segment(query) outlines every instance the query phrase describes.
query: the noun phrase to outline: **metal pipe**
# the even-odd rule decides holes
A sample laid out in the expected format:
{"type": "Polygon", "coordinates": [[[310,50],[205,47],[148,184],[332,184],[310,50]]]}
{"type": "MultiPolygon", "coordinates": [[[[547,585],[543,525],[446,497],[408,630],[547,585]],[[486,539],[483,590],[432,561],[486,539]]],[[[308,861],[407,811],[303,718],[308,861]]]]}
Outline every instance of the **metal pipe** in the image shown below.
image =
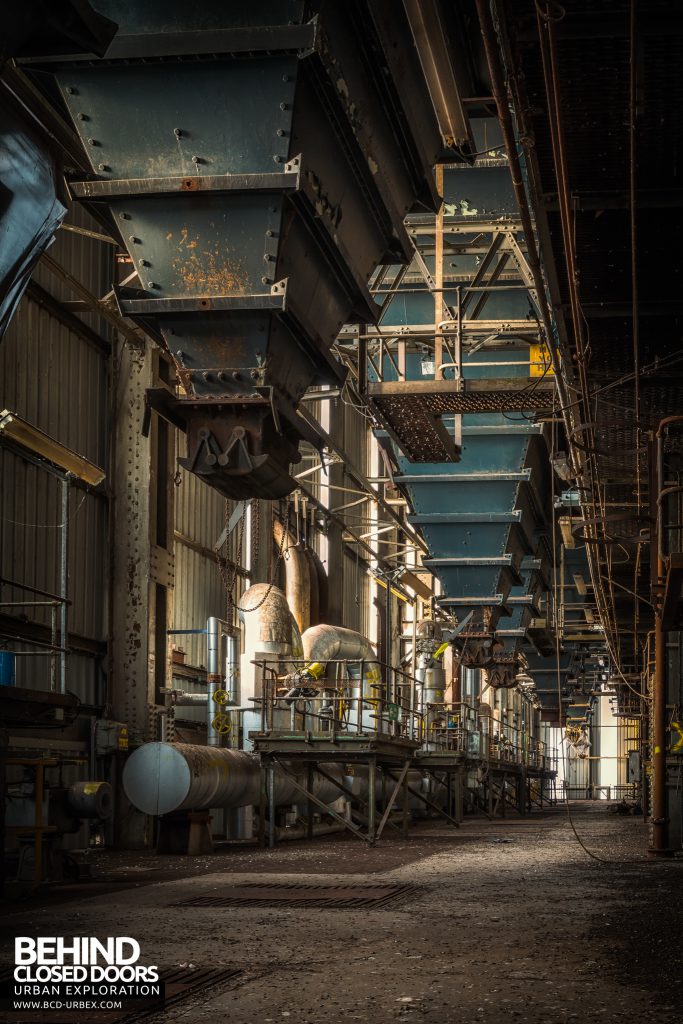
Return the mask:
{"type": "MultiPolygon", "coordinates": [[[[358,632],[342,627],[325,624],[318,624],[305,632],[302,637],[305,658],[308,662],[325,664],[329,661],[343,660],[350,662],[345,666],[350,684],[349,693],[351,708],[350,716],[358,728],[363,728],[363,706],[365,701],[377,700],[380,696],[381,672],[377,656],[370,642],[358,632]]],[[[367,725],[372,728],[379,727],[379,723],[372,724],[369,718],[367,725]]]]}
{"type": "MultiPolygon", "coordinates": [[[[652,761],[653,765],[652,806],[652,854],[659,855],[667,853],[668,828],[667,824],[666,775],[667,682],[666,675],[666,650],[660,600],[656,605],[655,622],[655,666],[652,699],[653,733],[652,761]]],[[[655,435],[657,443],[657,477],[656,482],[658,495],[662,494],[664,478],[664,434],[668,427],[675,423],[683,423],[683,414],[664,417],[659,423],[655,435]]],[[[663,503],[658,501],[656,522],[657,542],[656,554],[657,560],[656,584],[662,585],[664,577],[663,532],[663,503]]]]}
{"type": "Polygon", "coordinates": [[[665,642],[660,611],[655,615],[655,667],[653,689],[653,746],[652,750],[653,776],[652,811],[653,838],[652,853],[657,854],[667,853],[666,761],[666,682],[665,659],[665,642]]]}
{"type": "Polygon", "coordinates": [[[309,626],[317,625],[321,621],[320,610],[320,601],[318,575],[317,568],[313,556],[314,553],[310,547],[303,547],[302,553],[307,565],[309,584],[309,593],[310,607],[309,626]]]}
{"type": "Polygon", "coordinates": [[[230,697],[230,701],[234,706],[239,706],[241,702],[240,644],[240,633],[238,629],[231,627],[226,627],[224,633],[226,640],[225,673],[225,685],[230,697]]]}
{"type": "MultiPolygon", "coordinates": [[[[535,235],[518,154],[513,124],[507,99],[489,4],[491,0],[476,0],[476,4],[490,77],[513,187],[520,215],[520,219],[527,249],[527,259],[532,275],[547,338],[548,348],[559,388],[562,381],[559,359],[553,343],[554,332],[545,294],[545,286],[537,250],[535,235]]],[[[562,395],[562,406],[566,405],[566,398],[562,395]]]]}
{"type": "Polygon", "coordinates": [[[300,657],[302,652],[301,634],[282,590],[269,584],[257,583],[244,592],[240,601],[240,619],[245,627],[245,654],[252,659],[256,653],[273,653],[300,657]]]}
{"type": "Polygon", "coordinates": [[[286,581],[285,586],[287,602],[301,632],[305,631],[311,624],[311,577],[308,560],[302,547],[298,545],[295,539],[288,529],[285,533],[285,528],[279,520],[275,519],[273,526],[274,539],[279,549],[283,549],[286,581]]]}
{"type": "Polygon", "coordinates": [[[61,488],[61,515],[60,548],[60,594],[61,600],[59,613],[60,623],[59,685],[58,693],[66,694],[66,664],[68,637],[68,551],[69,529],[69,503],[70,487],[69,478],[66,474],[62,479],[61,488]]]}
{"type": "MultiPolygon", "coordinates": [[[[257,755],[245,751],[186,744],[152,742],[137,748],[126,762],[123,774],[123,786],[127,797],[136,808],[146,814],[160,815],[187,810],[198,811],[221,807],[236,807],[258,805],[260,800],[261,762],[257,755]]],[[[343,768],[336,766],[327,766],[328,779],[314,771],[312,789],[315,796],[327,803],[334,803],[341,794],[334,781],[344,782],[343,768]]],[[[301,803],[300,792],[287,776],[275,766],[272,782],[273,806],[301,803]]],[[[285,764],[288,773],[305,787],[307,780],[306,767],[285,764]]]]}
{"type": "Polygon", "coordinates": [[[211,747],[221,747],[221,737],[214,725],[216,707],[214,699],[216,691],[222,688],[222,678],[219,668],[219,655],[221,632],[220,620],[216,617],[209,617],[207,621],[207,713],[206,717],[207,745],[211,747]]]}
{"type": "Polygon", "coordinates": [[[211,702],[208,693],[178,692],[172,696],[172,702],[173,706],[183,707],[200,706],[206,706],[211,707],[211,702]]]}
{"type": "Polygon", "coordinates": [[[329,601],[329,583],[327,573],[319,556],[312,548],[307,548],[317,577],[318,587],[318,618],[316,622],[312,622],[311,625],[315,625],[327,621],[328,617],[329,601]]]}

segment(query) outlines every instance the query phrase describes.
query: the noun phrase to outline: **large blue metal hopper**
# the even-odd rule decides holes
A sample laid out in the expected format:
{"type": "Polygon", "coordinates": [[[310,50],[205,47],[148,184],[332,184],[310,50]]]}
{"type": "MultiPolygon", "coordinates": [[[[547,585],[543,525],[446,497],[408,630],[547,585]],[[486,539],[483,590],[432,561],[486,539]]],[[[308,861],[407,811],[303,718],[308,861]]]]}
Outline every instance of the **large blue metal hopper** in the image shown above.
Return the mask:
{"type": "Polygon", "coordinates": [[[343,373],[328,353],[343,322],[373,322],[378,311],[365,286],[377,263],[406,261],[411,250],[402,219],[415,205],[435,209],[432,169],[441,145],[436,119],[403,6],[379,2],[303,4],[294,0],[182,3],[177,0],[96,0],[96,8],[119,24],[119,33],[103,59],[73,57],[39,64],[54,71],[60,93],[89,157],[91,175],[70,181],[72,195],[90,205],[127,246],[140,285],[117,291],[120,311],[142,325],[173,356],[179,384],[178,393],[152,392],[150,405],[189,435],[186,466],[228,497],[280,497],[293,488],[288,466],[297,461],[299,439],[317,440],[296,413],[297,403],[309,385],[339,381],[343,373]]]}

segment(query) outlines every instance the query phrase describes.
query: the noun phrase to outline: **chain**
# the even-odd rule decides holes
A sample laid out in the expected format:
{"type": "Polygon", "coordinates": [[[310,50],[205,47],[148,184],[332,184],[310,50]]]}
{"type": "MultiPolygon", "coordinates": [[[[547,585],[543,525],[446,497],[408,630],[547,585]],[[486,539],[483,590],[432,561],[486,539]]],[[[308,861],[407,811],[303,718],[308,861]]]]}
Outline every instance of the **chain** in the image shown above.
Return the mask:
{"type": "MultiPolygon", "coordinates": [[[[239,605],[233,595],[236,581],[238,565],[237,558],[232,562],[229,571],[223,560],[219,561],[219,569],[227,597],[228,618],[232,611],[247,613],[255,611],[262,607],[268,598],[274,586],[278,568],[284,556],[285,546],[289,531],[289,524],[291,508],[291,498],[288,497],[283,526],[283,532],[276,559],[271,572],[271,578],[262,599],[253,608],[245,608],[239,605]]],[[[251,506],[253,511],[252,550],[252,564],[256,563],[258,551],[258,533],[260,522],[259,501],[254,501],[251,506]]],[[[246,503],[239,524],[238,556],[240,559],[243,549],[243,542],[247,508],[246,503]]],[[[226,527],[229,519],[229,503],[226,499],[225,515],[226,527]]]]}

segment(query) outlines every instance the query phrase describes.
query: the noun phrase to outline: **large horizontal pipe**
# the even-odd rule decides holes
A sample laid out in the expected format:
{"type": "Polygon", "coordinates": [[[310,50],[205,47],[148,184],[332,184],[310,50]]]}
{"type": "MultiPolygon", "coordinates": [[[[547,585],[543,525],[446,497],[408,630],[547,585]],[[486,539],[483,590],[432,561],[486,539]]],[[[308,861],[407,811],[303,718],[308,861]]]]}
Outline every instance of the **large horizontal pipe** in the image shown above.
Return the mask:
{"type": "MultiPolygon", "coordinates": [[[[152,742],[139,747],[127,760],[123,774],[123,785],[127,797],[137,809],[147,814],[160,815],[186,810],[197,811],[220,807],[238,807],[256,805],[260,800],[261,770],[258,756],[245,751],[195,745],[152,742]]],[[[283,772],[276,770],[274,799],[277,805],[299,803],[303,800],[300,792],[283,772]]],[[[313,793],[322,801],[332,803],[342,795],[337,787],[318,773],[313,772],[313,793]]],[[[306,771],[287,764],[288,769],[302,786],[307,784],[306,771]]],[[[343,772],[336,766],[330,766],[326,773],[344,782],[343,772]]]]}

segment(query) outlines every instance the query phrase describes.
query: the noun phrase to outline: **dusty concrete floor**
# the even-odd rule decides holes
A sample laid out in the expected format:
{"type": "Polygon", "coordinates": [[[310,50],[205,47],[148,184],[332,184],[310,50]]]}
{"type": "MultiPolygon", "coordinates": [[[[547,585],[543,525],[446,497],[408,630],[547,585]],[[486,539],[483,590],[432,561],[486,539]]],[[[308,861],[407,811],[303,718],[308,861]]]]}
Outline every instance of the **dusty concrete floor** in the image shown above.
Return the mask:
{"type": "Polygon", "coordinates": [[[41,903],[9,906],[0,926],[4,963],[8,963],[14,934],[133,936],[142,944],[142,962],[164,965],[236,966],[242,974],[225,988],[206,991],[155,1018],[164,1024],[229,1021],[233,1024],[316,1024],[353,1021],[394,1022],[527,1022],[551,1024],[576,1020],[678,1022],[683,1011],[680,902],[683,895],[683,862],[650,862],[644,858],[646,835],[642,819],[617,817],[602,804],[573,805],[576,827],[591,850],[620,864],[602,864],[588,858],[575,841],[563,810],[503,821],[468,820],[458,832],[429,821],[415,827],[407,841],[393,834],[372,850],[353,837],[333,836],[307,844],[283,844],[273,852],[235,848],[198,859],[109,854],[94,856],[95,883],[80,894],[61,892],[41,903]],[[394,907],[364,911],[243,908],[178,908],[171,904],[201,893],[220,894],[221,886],[238,881],[301,881],[303,876],[312,882],[403,881],[421,886],[419,892],[394,907]]]}

